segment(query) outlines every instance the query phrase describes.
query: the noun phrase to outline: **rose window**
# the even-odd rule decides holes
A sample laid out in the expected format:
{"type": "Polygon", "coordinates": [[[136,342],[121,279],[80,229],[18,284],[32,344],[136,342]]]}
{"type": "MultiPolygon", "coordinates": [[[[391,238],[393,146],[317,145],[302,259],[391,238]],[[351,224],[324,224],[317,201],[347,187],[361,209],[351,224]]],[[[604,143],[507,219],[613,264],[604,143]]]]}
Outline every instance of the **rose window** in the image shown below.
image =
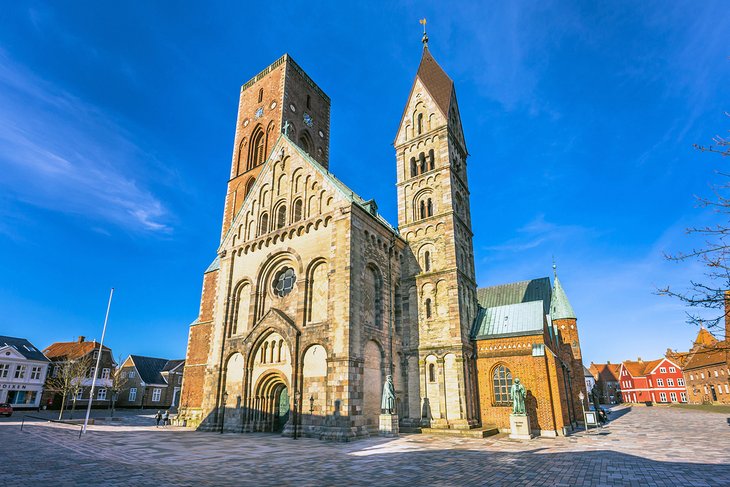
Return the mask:
{"type": "Polygon", "coordinates": [[[280,271],[275,277],[273,284],[273,288],[276,295],[280,297],[283,297],[289,294],[292,290],[296,281],[296,277],[293,268],[285,268],[280,271]]]}

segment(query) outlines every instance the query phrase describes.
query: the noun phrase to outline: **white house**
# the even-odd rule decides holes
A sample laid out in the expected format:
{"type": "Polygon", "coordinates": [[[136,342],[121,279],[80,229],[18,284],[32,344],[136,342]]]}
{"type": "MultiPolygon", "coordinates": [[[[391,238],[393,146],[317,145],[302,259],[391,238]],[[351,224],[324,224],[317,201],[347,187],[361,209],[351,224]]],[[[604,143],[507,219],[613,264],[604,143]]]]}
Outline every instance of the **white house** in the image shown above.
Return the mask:
{"type": "Polygon", "coordinates": [[[41,351],[36,348],[27,339],[4,336],[0,336],[0,403],[9,403],[16,409],[39,407],[48,368],[50,362],[41,351]]]}

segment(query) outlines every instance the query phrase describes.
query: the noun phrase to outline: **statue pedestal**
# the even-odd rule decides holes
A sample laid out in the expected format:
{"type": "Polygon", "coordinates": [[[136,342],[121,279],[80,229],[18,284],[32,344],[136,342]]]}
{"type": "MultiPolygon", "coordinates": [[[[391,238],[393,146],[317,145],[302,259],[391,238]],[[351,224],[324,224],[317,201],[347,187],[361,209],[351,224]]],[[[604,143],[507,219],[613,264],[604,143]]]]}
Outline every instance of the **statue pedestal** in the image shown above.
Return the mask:
{"type": "Polygon", "coordinates": [[[399,437],[399,431],[398,414],[381,414],[379,417],[379,435],[385,437],[399,437]]]}
{"type": "Polygon", "coordinates": [[[532,435],[528,416],[525,414],[510,414],[510,420],[511,432],[509,437],[513,439],[532,439],[533,435],[532,435]]]}

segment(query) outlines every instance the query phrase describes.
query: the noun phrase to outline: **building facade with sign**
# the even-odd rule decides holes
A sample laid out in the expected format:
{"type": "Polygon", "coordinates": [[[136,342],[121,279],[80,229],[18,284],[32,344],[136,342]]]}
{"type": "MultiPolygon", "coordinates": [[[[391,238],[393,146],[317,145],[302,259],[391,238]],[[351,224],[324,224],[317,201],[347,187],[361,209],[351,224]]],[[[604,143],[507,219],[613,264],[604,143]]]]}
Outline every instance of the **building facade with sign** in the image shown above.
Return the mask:
{"type": "Polygon", "coordinates": [[[41,404],[43,388],[50,361],[46,358],[44,354],[24,338],[0,336],[0,403],[10,403],[14,409],[23,409],[38,408],[41,404]]]}

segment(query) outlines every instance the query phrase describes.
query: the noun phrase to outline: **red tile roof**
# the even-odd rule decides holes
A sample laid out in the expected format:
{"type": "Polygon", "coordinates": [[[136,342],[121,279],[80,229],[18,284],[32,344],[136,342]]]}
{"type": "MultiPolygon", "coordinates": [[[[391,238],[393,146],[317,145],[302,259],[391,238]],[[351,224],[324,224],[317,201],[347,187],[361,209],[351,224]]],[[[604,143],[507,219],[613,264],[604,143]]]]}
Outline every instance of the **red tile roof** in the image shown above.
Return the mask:
{"type": "Polygon", "coordinates": [[[659,363],[666,359],[662,358],[646,362],[644,361],[624,361],[622,364],[629,372],[633,377],[641,377],[646,375],[659,365],[659,363]]]}
{"type": "Polygon", "coordinates": [[[597,380],[601,380],[605,382],[618,382],[620,364],[594,364],[592,362],[589,369],[596,379],[597,380]]]}
{"type": "MultiPolygon", "coordinates": [[[[90,353],[99,348],[99,344],[94,341],[90,342],[86,341],[81,342],[77,341],[73,342],[57,342],[52,344],[43,351],[43,352],[50,360],[67,358],[74,359],[82,357],[90,353]]],[[[103,350],[110,351],[109,347],[103,346],[103,350]]]]}
{"type": "Polygon", "coordinates": [[[448,117],[449,110],[453,88],[453,82],[432,56],[426,46],[423,50],[422,58],[418,69],[417,76],[422,82],[444,115],[448,117]]]}

